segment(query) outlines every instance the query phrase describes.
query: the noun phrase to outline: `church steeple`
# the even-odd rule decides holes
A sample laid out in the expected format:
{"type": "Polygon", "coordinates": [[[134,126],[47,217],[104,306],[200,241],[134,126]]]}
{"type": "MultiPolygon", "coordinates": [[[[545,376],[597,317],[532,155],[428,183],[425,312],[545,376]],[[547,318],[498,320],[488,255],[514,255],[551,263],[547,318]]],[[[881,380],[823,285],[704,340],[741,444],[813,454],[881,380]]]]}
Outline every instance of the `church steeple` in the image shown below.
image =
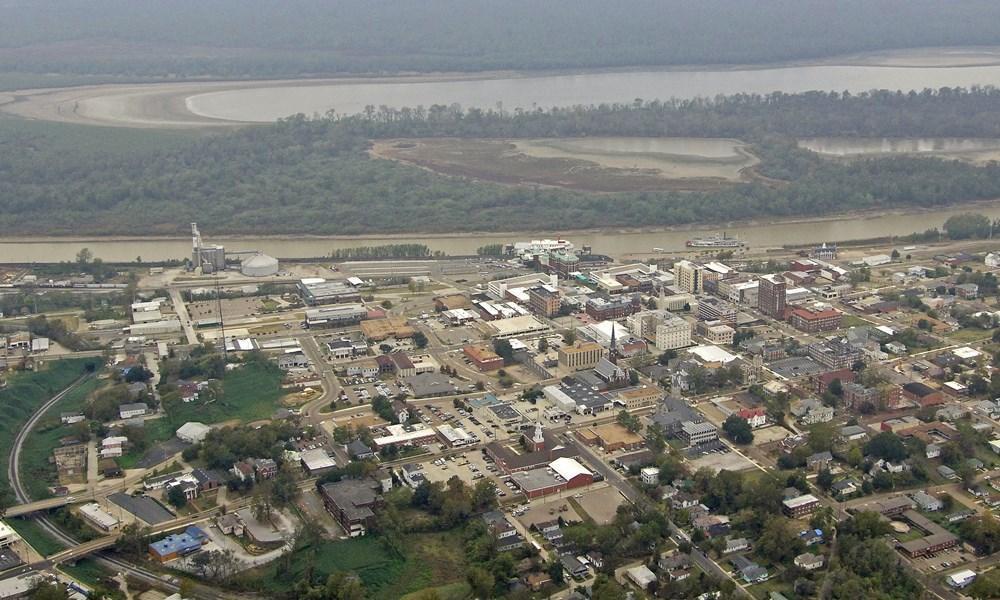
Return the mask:
{"type": "Polygon", "coordinates": [[[613,363],[617,364],[618,352],[616,341],[617,323],[612,322],[612,327],[610,341],[609,356],[609,360],[613,363]]]}
{"type": "Polygon", "coordinates": [[[528,443],[529,449],[532,452],[538,452],[545,449],[545,439],[541,422],[537,420],[532,437],[528,443]]]}

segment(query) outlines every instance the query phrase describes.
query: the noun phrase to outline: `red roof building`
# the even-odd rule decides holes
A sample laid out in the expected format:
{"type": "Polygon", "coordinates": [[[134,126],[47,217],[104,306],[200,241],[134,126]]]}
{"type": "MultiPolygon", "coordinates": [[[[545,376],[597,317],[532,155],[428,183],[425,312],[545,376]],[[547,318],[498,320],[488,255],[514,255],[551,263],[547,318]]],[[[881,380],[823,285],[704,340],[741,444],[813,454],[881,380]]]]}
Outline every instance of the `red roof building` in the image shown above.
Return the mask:
{"type": "Polygon", "coordinates": [[[756,428],[766,425],[767,419],[766,409],[763,407],[754,407],[752,408],[743,408],[738,411],[738,416],[746,420],[751,427],[756,428]]]}
{"type": "Polygon", "coordinates": [[[842,315],[839,311],[832,309],[817,311],[801,308],[795,308],[790,311],[789,321],[792,326],[800,330],[809,333],[834,330],[841,328],[842,315]]]}
{"type": "Polygon", "coordinates": [[[821,394],[827,391],[831,383],[835,380],[840,380],[841,384],[852,383],[855,378],[855,372],[849,369],[841,369],[839,370],[831,371],[818,375],[813,378],[814,384],[814,390],[816,394],[821,394]]]}

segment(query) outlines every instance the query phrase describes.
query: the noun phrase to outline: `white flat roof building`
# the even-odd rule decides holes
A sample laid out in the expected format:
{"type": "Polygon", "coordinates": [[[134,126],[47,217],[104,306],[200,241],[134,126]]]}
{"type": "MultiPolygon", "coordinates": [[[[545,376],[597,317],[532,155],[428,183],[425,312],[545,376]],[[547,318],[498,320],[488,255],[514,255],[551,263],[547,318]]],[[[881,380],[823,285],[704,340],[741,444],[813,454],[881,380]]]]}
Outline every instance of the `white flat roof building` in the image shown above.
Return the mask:
{"type": "Polygon", "coordinates": [[[738,357],[717,346],[711,345],[701,345],[690,349],[689,352],[695,355],[702,360],[706,362],[719,362],[725,364],[737,359],[738,357]]]}
{"type": "Polygon", "coordinates": [[[145,335],[151,335],[177,332],[181,331],[181,323],[177,318],[133,324],[129,328],[129,334],[138,336],[145,335]]]}
{"type": "Polygon", "coordinates": [[[211,428],[201,422],[187,422],[178,429],[175,434],[177,438],[184,442],[193,443],[198,443],[204,440],[211,428]]]}
{"type": "Polygon", "coordinates": [[[110,531],[117,528],[119,524],[119,520],[115,517],[103,509],[96,503],[83,504],[79,509],[80,514],[87,520],[101,529],[106,531],[110,531]]]}
{"type": "Polygon", "coordinates": [[[972,359],[981,356],[981,352],[980,352],[969,347],[965,346],[953,350],[953,354],[960,358],[964,360],[972,359]]]}
{"type": "Polygon", "coordinates": [[[438,432],[448,445],[454,447],[462,446],[473,442],[473,438],[462,428],[456,428],[449,425],[442,425],[437,428],[438,432]]]}
{"type": "Polygon", "coordinates": [[[0,548],[8,546],[20,539],[18,534],[7,523],[0,521],[0,548]]]}
{"type": "Polygon", "coordinates": [[[310,473],[336,467],[336,461],[322,448],[316,448],[308,450],[302,451],[299,458],[305,467],[310,473]]]}
{"type": "Polygon", "coordinates": [[[391,425],[387,427],[389,435],[376,438],[372,440],[373,444],[378,448],[394,445],[408,445],[415,444],[422,441],[427,442],[432,440],[436,435],[435,430],[431,428],[426,428],[418,424],[412,430],[408,431],[401,425],[391,425]]]}
{"type": "Polygon", "coordinates": [[[560,457],[554,461],[548,466],[566,481],[569,482],[575,477],[582,475],[592,475],[592,473],[576,460],[572,458],[564,457],[560,457]]]}
{"type": "Polygon", "coordinates": [[[503,319],[499,319],[485,323],[485,327],[492,337],[500,339],[548,331],[550,328],[533,316],[529,315],[522,315],[520,316],[503,319]]]}
{"type": "Polygon", "coordinates": [[[156,311],[160,311],[161,301],[156,300],[152,301],[131,303],[131,309],[133,313],[139,312],[156,311]]]}

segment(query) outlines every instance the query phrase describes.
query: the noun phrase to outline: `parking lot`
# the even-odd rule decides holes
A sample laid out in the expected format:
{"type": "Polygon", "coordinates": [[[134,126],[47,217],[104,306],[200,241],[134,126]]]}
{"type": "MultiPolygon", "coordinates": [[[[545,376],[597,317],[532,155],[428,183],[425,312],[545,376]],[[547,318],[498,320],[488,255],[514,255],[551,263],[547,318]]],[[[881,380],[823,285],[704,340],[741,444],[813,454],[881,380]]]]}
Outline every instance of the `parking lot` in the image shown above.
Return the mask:
{"type": "Polygon", "coordinates": [[[396,383],[383,381],[373,378],[365,378],[360,377],[345,377],[339,379],[344,393],[352,404],[368,404],[377,396],[382,395],[388,398],[395,398],[400,392],[400,388],[396,383]]]}
{"type": "Polygon", "coordinates": [[[942,552],[930,557],[915,559],[911,561],[917,568],[924,572],[931,573],[946,571],[970,561],[975,560],[975,557],[968,553],[964,552],[960,548],[956,548],[942,552]]]}
{"type": "Polygon", "coordinates": [[[499,472],[478,448],[470,448],[468,451],[445,458],[441,458],[422,464],[425,477],[432,482],[436,481],[445,482],[454,476],[458,476],[462,481],[473,486],[483,479],[490,479],[494,482],[502,502],[514,496],[518,495],[513,484],[508,484],[509,480],[499,472]]]}
{"type": "MultiPolygon", "coordinates": [[[[246,297],[242,298],[223,299],[221,303],[223,316],[228,319],[263,314],[265,303],[271,299],[267,297],[246,297]]],[[[191,319],[195,321],[211,318],[218,318],[218,300],[209,300],[185,303],[191,319]]]]}

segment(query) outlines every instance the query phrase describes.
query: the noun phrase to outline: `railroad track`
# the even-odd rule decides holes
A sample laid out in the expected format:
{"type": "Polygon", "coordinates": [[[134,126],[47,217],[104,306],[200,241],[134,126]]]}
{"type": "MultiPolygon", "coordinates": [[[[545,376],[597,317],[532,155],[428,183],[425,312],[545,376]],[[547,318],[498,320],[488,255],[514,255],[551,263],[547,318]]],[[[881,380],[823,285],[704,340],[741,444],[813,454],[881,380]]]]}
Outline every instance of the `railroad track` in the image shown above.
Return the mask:
{"type": "MultiPolygon", "coordinates": [[[[29,434],[43,417],[45,413],[92,375],[84,375],[40,406],[31,416],[16,436],[8,457],[8,478],[12,489],[19,503],[28,503],[32,501],[20,477],[19,464],[22,447],[29,434]]],[[[104,556],[94,556],[94,560],[104,567],[114,572],[123,573],[146,583],[174,593],[180,591],[180,586],[149,570],[121,559],[104,556]]],[[[70,548],[81,545],[79,541],[64,532],[47,517],[41,516],[35,518],[40,527],[57,541],[70,548]]],[[[194,584],[193,596],[208,600],[223,598],[230,600],[241,600],[247,598],[246,594],[241,595],[231,594],[199,584],[194,584]]]]}

